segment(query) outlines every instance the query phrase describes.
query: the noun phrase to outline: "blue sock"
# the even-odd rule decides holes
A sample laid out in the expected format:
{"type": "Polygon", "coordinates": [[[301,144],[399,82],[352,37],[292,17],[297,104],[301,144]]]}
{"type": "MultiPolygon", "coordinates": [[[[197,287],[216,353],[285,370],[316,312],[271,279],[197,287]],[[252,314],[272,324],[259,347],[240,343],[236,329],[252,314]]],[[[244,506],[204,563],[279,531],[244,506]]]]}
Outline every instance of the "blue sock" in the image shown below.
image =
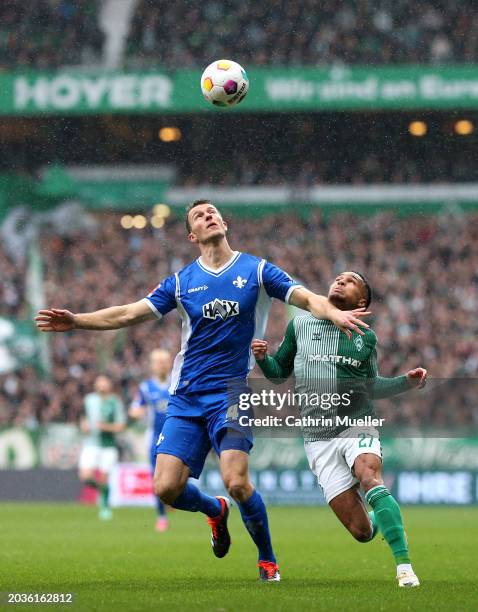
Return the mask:
{"type": "Polygon", "coordinates": [[[217,498],[208,496],[203,493],[194,485],[188,482],[182,492],[171,506],[177,509],[193,512],[201,512],[210,517],[215,517],[219,515],[222,509],[220,501],[217,498]]]}
{"type": "Polygon", "coordinates": [[[276,558],[273,552],[266,508],[261,496],[257,491],[254,491],[251,497],[245,502],[238,504],[242,519],[246,528],[258,549],[259,556],[259,560],[266,561],[276,562],[276,558]]]}
{"type": "Polygon", "coordinates": [[[156,504],[157,512],[158,516],[162,517],[166,515],[166,512],[165,507],[160,498],[158,497],[160,496],[156,496],[156,504]]]}

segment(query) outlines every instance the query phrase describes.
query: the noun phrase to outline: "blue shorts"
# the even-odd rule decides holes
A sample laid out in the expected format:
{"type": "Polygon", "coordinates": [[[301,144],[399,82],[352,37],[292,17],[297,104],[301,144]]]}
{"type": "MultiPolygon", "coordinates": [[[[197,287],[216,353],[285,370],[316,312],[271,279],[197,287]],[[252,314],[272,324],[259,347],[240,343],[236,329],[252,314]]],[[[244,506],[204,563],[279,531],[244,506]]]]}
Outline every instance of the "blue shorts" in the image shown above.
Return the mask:
{"type": "Polygon", "coordinates": [[[249,453],[253,445],[252,432],[250,428],[239,425],[237,420],[228,418],[228,406],[230,399],[226,391],[215,393],[201,393],[171,396],[168,406],[168,413],[159,442],[156,447],[156,454],[169,454],[180,458],[190,469],[192,477],[199,478],[207,456],[212,447],[219,456],[222,451],[234,449],[249,453]],[[203,417],[187,416],[189,409],[197,410],[198,406],[202,408],[203,417]],[[182,411],[185,415],[181,416],[182,411]]]}

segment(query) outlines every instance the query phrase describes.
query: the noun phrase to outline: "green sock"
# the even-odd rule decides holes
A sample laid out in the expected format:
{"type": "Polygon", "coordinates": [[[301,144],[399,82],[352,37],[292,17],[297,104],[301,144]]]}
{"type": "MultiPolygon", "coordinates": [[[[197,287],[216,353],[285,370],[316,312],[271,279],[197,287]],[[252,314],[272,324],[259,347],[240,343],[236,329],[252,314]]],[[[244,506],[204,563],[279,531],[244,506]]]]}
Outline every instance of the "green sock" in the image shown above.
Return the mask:
{"type": "Polygon", "coordinates": [[[373,540],[379,530],[374,511],[369,511],[368,513],[372,527],[372,534],[369,541],[373,540]]]}
{"type": "Polygon", "coordinates": [[[104,509],[109,507],[109,488],[108,484],[105,484],[101,486],[100,491],[100,506],[103,510],[104,509]]]}
{"type": "Polygon", "coordinates": [[[367,501],[373,509],[375,522],[389,545],[395,558],[397,565],[400,564],[410,563],[407,539],[406,537],[399,505],[392,495],[384,485],[379,485],[369,490],[365,496],[367,501]]]}

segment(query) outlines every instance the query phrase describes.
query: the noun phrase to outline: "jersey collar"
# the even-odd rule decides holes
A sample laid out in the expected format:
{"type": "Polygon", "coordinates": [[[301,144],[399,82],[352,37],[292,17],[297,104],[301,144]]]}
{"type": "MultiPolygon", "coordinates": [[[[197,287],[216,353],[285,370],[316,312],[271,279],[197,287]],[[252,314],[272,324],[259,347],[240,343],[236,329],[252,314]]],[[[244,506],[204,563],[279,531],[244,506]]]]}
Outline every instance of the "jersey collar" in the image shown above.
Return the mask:
{"type": "Polygon", "coordinates": [[[229,260],[219,268],[214,269],[208,266],[201,261],[201,257],[198,257],[196,261],[201,269],[206,272],[215,276],[219,276],[231,267],[239,257],[241,253],[237,251],[233,251],[233,254],[229,260]]]}

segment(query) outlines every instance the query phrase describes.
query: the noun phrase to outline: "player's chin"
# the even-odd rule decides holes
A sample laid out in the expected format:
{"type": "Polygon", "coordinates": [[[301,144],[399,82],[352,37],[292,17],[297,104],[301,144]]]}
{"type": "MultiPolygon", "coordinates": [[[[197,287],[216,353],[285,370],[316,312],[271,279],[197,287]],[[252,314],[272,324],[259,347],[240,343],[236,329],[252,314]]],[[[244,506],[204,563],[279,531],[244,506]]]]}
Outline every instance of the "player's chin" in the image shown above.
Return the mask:
{"type": "Polygon", "coordinates": [[[221,228],[217,227],[218,228],[215,227],[210,230],[206,233],[204,238],[204,242],[207,242],[225,237],[225,230],[221,228]]]}

